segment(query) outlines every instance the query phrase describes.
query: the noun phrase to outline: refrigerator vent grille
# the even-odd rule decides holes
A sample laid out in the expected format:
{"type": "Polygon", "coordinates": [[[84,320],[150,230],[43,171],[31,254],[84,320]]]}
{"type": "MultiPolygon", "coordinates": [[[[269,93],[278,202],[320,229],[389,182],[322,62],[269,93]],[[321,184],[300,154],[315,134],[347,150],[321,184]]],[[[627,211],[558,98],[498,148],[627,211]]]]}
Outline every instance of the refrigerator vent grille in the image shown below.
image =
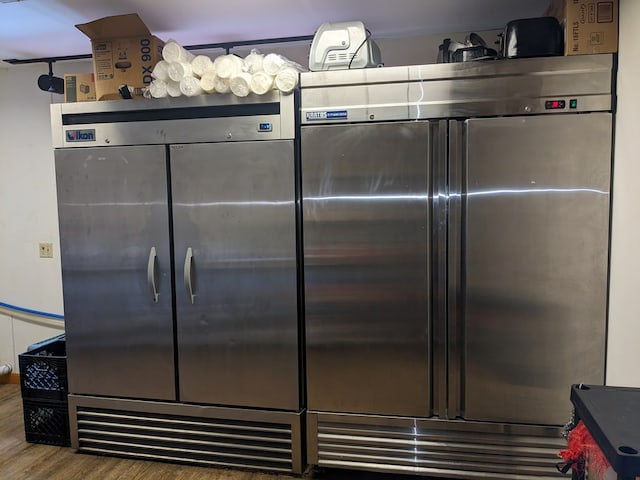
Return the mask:
{"type": "Polygon", "coordinates": [[[566,447],[566,443],[560,438],[521,436],[511,436],[482,433],[475,433],[407,427],[337,423],[323,421],[318,423],[317,453],[319,466],[331,468],[341,468],[438,476],[445,476],[449,478],[536,479],[555,479],[566,477],[557,471],[558,451],[566,447]]]}
{"type": "Polygon", "coordinates": [[[210,418],[196,418],[184,416],[77,407],[79,450],[93,453],[151,460],[226,467],[238,467],[287,472],[292,472],[292,433],[290,424],[283,424],[210,418]]]}

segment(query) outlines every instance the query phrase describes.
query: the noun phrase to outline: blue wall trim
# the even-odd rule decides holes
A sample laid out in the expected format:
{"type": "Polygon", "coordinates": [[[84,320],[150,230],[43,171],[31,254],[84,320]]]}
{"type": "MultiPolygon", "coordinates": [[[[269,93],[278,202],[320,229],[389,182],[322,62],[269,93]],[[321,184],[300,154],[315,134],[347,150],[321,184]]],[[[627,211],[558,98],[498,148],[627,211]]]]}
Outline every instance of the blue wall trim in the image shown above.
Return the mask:
{"type": "Polygon", "coordinates": [[[9,304],[0,302],[0,306],[11,309],[17,311],[41,316],[60,320],[64,320],[64,316],[47,312],[45,312],[29,309],[24,308],[9,304]]]}

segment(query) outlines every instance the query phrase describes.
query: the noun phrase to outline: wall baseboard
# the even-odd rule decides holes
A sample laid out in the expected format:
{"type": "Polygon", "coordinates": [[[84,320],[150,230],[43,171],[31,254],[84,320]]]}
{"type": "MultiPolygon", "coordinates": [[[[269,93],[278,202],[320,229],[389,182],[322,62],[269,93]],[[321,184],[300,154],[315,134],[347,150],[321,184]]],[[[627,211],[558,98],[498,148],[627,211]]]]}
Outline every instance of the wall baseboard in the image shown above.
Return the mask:
{"type": "Polygon", "coordinates": [[[12,373],[8,375],[1,375],[0,378],[0,384],[20,384],[20,374],[18,373],[12,373]]]}

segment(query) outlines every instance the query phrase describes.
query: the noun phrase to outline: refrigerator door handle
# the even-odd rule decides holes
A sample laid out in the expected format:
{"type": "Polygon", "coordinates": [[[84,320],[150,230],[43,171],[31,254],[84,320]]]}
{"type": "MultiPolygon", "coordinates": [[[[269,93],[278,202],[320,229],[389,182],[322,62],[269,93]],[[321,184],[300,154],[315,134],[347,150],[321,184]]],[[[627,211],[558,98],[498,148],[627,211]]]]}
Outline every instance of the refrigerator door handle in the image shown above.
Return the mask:
{"type": "Polygon", "coordinates": [[[184,265],[184,280],[187,296],[191,304],[194,304],[195,298],[195,294],[193,293],[192,276],[191,274],[193,254],[191,247],[187,248],[184,265]]]}
{"type": "Polygon", "coordinates": [[[155,247],[151,247],[149,254],[148,260],[147,271],[147,278],[148,284],[152,294],[154,302],[158,303],[159,295],[156,285],[156,275],[157,253],[155,247]]]}

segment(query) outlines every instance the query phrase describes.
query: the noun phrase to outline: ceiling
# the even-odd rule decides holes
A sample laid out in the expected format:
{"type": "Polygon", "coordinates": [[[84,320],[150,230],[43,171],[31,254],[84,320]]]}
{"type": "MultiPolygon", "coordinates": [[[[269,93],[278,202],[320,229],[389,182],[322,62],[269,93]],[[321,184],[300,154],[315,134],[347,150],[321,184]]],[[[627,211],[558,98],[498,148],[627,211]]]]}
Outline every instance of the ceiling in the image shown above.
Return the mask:
{"type": "Polygon", "coordinates": [[[192,45],[308,35],[312,35],[321,23],[338,21],[361,20],[372,33],[373,39],[381,38],[477,31],[502,28],[511,19],[541,16],[549,0],[268,0],[260,2],[254,0],[0,0],[0,59],[28,59],[89,54],[90,41],[74,26],[106,16],[136,12],[155,35],[164,40],[173,39],[183,45],[192,45]]]}

